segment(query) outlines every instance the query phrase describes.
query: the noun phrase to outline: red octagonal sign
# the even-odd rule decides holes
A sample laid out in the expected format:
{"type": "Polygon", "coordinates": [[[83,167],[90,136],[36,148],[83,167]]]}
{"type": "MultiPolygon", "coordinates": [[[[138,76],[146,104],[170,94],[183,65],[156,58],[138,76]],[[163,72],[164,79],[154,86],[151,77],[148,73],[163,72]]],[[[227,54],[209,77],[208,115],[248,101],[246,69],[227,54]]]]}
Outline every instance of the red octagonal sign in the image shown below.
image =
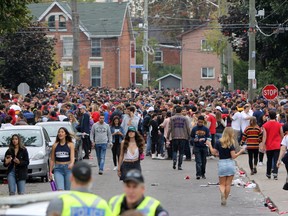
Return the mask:
{"type": "Polygon", "coordinates": [[[262,90],[262,94],[265,99],[270,100],[274,100],[277,96],[278,98],[278,88],[274,85],[270,84],[272,85],[266,85],[262,90]]]}

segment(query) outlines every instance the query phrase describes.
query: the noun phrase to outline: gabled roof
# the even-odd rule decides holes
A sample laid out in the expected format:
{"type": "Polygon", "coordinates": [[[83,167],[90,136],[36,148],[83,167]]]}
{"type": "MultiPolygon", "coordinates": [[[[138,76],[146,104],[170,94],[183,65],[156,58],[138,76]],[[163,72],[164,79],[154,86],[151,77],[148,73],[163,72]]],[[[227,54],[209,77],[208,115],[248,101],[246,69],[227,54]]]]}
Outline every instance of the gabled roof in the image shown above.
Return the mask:
{"type": "MultiPolygon", "coordinates": [[[[124,22],[128,8],[128,2],[117,3],[119,2],[103,3],[95,2],[93,3],[78,3],[78,11],[80,19],[80,28],[87,36],[92,37],[97,37],[101,38],[110,37],[117,37],[122,35],[122,33],[124,22]]],[[[58,6],[71,20],[72,14],[70,4],[66,2],[56,2],[51,3],[45,3],[31,4],[27,7],[31,10],[32,15],[38,20],[40,20],[46,16],[54,6],[58,6]]]]}
{"type": "Polygon", "coordinates": [[[180,76],[173,74],[170,73],[157,79],[156,81],[159,81],[168,77],[171,76],[177,79],[182,80],[182,78],[180,76]]]}
{"type": "Polygon", "coordinates": [[[207,23],[201,24],[190,29],[184,32],[177,37],[180,38],[181,38],[185,35],[200,29],[207,27],[209,22],[205,22],[207,23]]]}

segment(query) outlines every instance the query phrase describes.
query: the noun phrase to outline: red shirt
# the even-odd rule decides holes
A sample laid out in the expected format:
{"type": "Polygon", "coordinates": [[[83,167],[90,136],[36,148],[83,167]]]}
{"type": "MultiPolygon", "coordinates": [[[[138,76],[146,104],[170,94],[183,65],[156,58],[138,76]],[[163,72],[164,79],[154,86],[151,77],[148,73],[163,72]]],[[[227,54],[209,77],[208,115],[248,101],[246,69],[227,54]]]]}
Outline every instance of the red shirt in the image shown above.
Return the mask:
{"type": "Polygon", "coordinates": [[[100,113],[96,111],[97,112],[93,112],[92,114],[92,118],[94,122],[95,123],[99,121],[100,117],[100,113]]]}
{"type": "Polygon", "coordinates": [[[217,123],[216,118],[214,115],[210,114],[206,115],[208,116],[207,121],[211,122],[209,130],[210,130],[210,134],[216,134],[216,121],[217,123]]]}
{"type": "Polygon", "coordinates": [[[263,127],[266,131],[266,150],[280,150],[281,143],[282,139],[281,137],[280,130],[282,126],[279,122],[275,121],[271,120],[273,121],[269,121],[264,124],[263,127]]]}

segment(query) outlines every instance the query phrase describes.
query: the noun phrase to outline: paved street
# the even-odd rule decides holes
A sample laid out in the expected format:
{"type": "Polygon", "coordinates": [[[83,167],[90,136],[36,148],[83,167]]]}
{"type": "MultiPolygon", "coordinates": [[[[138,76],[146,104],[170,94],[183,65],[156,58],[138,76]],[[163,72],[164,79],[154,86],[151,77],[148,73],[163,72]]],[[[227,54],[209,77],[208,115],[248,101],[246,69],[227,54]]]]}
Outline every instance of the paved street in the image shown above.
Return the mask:
{"type": "MultiPolygon", "coordinates": [[[[145,176],[147,193],[148,194],[158,199],[162,202],[163,207],[167,209],[171,215],[181,215],[185,216],[194,215],[276,215],[276,213],[271,213],[263,204],[264,197],[259,193],[249,189],[240,188],[236,186],[232,187],[232,192],[226,207],[221,207],[219,191],[217,186],[199,187],[210,182],[217,182],[217,160],[208,160],[208,164],[207,179],[198,181],[195,178],[195,162],[184,162],[183,167],[184,171],[173,170],[171,161],[164,160],[162,161],[153,161],[147,157],[142,164],[142,168],[145,176]],[[192,178],[189,180],[183,180],[188,174],[192,178]]],[[[106,171],[102,177],[97,174],[98,169],[94,166],[94,182],[93,191],[108,200],[113,195],[121,193],[122,189],[122,184],[118,179],[116,175],[116,171],[113,171],[113,166],[110,149],[107,154],[106,163],[106,171]]],[[[32,182],[27,184],[27,193],[36,193],[46,191],[50,191],[50,187],[49,183],[32,182]]],[[[7,185],[1,185],[0,190],[0,196],[8,193],[7,185]]],[[[95,157],[94,160],[89,160],[90,163],[95,163],[95,157]]]]}

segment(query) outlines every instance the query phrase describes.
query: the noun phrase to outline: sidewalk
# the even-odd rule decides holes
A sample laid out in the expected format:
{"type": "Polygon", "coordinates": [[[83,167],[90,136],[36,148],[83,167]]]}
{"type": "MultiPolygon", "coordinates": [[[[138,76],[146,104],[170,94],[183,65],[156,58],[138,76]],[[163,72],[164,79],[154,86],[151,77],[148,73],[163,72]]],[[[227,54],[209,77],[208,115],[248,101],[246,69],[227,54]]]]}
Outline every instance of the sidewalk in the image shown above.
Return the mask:
{"type": "MultiPolygon", "coordinates": [[[[239,156],[236,160],[238,164],[239,168],[245,170],[248,178],[249,178],[251,182],[253,180],[258,184],[261,191],[265,197],[270,197],[271,199],[275,204],[278,208],[279,213],[284,212],[288,212],[288,192],[282,189],[283,186],[286,180],[286,170],[284,165],[281,165],[280,170],[279,168],[278,180],[273,180],[273,176],[270,180],[266,177],[266,155],[264,158],[264,164],[265,165],[261,166],[258,165],[257,169],[258,173],[255,175],[250,175],[250,170],[248,162],[248,156],[249,155],[246,154],[239,156]]],[[[288,215],[288,213],[286,214],[283,215],[288,215]]]]}

